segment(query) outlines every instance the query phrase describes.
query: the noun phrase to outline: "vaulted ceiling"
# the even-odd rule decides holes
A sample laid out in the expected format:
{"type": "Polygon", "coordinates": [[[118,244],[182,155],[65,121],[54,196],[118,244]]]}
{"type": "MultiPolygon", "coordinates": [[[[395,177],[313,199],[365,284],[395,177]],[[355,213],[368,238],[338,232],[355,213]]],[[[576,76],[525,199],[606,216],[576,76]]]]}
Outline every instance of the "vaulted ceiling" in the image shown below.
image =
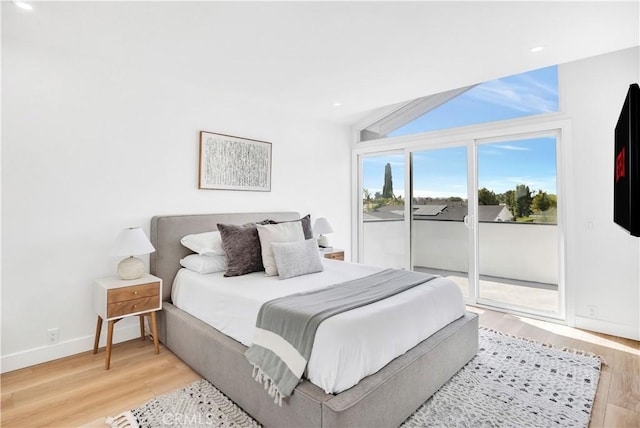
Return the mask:
{"type": "Polygon", "coordinates": [[[640,45],[640,14],[638,1],[614,2],[529,2],[525,1],[369,2],[182,2],[36,2],[32,12],[23,11],[6,2],[2,3],[2,44],[13,41],[41,47],[186,81],[201,87],[204,95],[224,92],[286,113],[307,115],[340,123],[352,123],[375,108],[516,73],[640,45]],[[530,52],[537,45],[545,48],[539,52],[530,52]]]}

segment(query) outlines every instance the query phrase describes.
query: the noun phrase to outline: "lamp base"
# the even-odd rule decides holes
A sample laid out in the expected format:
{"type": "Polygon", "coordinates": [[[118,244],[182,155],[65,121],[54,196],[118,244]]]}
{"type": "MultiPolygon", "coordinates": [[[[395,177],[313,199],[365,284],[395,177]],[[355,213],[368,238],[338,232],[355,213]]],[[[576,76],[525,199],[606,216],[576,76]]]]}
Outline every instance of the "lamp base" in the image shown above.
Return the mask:
{"type": "Polygon", "coordinates": [[[321,247],[327,247],[329,246],[327,237],[323,235],[320,235],[317,240],[318,246],[321,247]]]}
{"type": "Polygon", "coordinates": [[[144,273],[145,266],[143,261],[140,259],[132,256],[124,259],[118,264],[117,271],[119,278],[125,280],[131,280],[140,278],[144,273]]]}

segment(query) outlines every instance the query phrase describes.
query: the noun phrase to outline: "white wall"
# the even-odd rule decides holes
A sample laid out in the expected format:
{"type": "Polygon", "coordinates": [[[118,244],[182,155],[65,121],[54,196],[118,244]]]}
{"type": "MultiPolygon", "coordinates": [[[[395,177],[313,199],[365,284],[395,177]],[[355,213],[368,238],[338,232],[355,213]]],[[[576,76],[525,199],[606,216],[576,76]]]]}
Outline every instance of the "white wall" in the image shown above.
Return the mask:
{"type": "Polygon", "coordinates": [[[629,235],[613,222],[613,172],[614,158],[613,133],[629,84],[640,81],[639,57],[640,47],[625,50],[562,65],[560,69],[562,102],[572,122],[572,133],[569,151],[572,162],[569,180],[570,188],[570,207],[568,215],[567,246],[567,282],[571,284],[573,296],[569,296],[569,302],[574,301],[575,326],[640,339],[640,239],[629,235]],[[588,305],[597,306],[597,319],[588,319],[588,305]],[[592,229],[587,229],[587,223],[594,224],[592,229]]]}
{"type": "MultiPolygon", "coordinates": [[[[336,233],[330,236],[333,246],[347,249],[350,242],[350,134],[346,127],[288,115],[224,93],[208,93],[187,83],[125,69],[114,68],[111,64],[26,45],[4,38],[2,50],[2,370],[6,371],[91,349],[96,318],[92,310],[92,280],[114,274],[119,258],[110,256],[110,248],[120,228],[141,225],[148,233],[150,217],[160,214],[291,210],[329,218],[336,233]],[[199,130],[205,130],[273,142],[272,192],[197,190],[199,130]],[[60,345],[46,346],[46,330],[59,327],[60,345]]],[[[115,328],[117,341],[136,336],[136,320],[125,320],[115,328]]]]}

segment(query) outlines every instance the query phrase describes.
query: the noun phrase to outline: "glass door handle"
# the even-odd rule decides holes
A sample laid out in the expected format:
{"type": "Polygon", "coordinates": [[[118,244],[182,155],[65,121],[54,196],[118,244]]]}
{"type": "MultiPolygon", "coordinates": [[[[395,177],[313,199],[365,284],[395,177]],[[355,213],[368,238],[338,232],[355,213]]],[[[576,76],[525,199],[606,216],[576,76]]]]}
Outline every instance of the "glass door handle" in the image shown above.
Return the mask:
{"type": "Polygon", "coordinates": [[[470,229],[472,228],[472,216],[468,215],[465,215],[463,219],[465,226],[470,229]]]}

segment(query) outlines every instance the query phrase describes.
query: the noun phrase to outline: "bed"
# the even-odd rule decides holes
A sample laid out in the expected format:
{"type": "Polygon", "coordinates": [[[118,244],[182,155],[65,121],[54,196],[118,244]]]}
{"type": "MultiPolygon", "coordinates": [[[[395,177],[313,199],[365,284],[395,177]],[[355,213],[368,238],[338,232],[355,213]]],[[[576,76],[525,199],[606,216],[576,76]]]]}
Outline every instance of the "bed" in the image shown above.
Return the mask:
{"type": "Polygon", "coordinates": [[[168,348],[265,426],[290,427],[317,427],[398,426],[430,396],[477,353],[478,337],[477,315],[469,313],[450,323],[354,386],[335,394],[329,393],[307,380],[303,380],[281,407],[274,404],[262,386],[251,378],[252,367],[243,355],[248,347],[174,305],[171,300],[173,282],[181,267],[178,260],[189,254],[189,250],[180,244],[180,239],[185,235],[215,230],[218,223],[240,224],[261,221],[267,218],[278,221],[294,220],[300,218],[296,212],[272,212],[268,213],[215,214],[172,216],[160,216],[152,218],[150,236],[156,252],[151,255],[151,273],[163,279],[163,308],[159,317],[159,338],[168,348]]]}

